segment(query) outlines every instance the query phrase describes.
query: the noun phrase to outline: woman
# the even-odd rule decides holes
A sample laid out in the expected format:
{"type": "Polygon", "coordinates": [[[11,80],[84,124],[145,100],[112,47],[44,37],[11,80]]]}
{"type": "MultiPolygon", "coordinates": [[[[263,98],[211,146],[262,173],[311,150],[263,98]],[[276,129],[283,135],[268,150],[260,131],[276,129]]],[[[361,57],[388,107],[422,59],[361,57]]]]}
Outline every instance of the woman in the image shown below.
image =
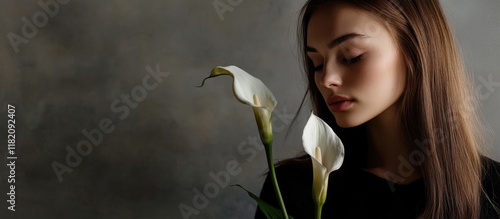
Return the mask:
{"type": "MultiPolygon", "coordinates": [[[[302,10],[299,31],[300,46],[308,82],[308,90],[315,114],[327,122],[344,142],[346,156],[343,166],[330,176],[327,199],[323,209],[323,218],[448,218],[459,219],[482,218],[500,218],[500,164],[483,156],[481,150],[485,143],[475,110],[476,104],[450,30],[438,0],[309,0],[302,10]]],[[[312,200],[312,167],[308,155],[281,162],[277,170],[278,179],[289,214],[296,219],[314,217],[314,204],[312,200]]],[[[261,199],[278,206],[271,184],[268,177],[261,192],[261,199]]],[[[259,210],[255,218],[264,218],[259,210]]]]}

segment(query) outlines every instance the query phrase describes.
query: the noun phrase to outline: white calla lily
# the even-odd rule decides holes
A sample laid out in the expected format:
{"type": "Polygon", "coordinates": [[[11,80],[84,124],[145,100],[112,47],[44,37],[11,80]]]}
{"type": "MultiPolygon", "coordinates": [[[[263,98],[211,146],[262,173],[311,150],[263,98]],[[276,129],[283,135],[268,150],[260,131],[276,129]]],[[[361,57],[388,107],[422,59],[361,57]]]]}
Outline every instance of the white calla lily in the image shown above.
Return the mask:
{"type": "Polygon", "coordinates": [[[284,203],[278,184],[273,160],[272,149],[273,136],[272,129],[272,112],[277,104],[277,101],[272,93],[262,81],[254,77],[243,70],[236,66],[229,66],[223,67],[219,66],[211,70],[210,76],[205,79],[200,87],[203,86],[206,79],[223,75],[230,75],[233,79],[233,93],[239,102],[252,106],[259,131],[261,140],[265,147],[267,161],[271,178],[276,195],[280,205],[282,218],[288,219],[288,215],[284,203]]]}
{"type": "Polygon", "coordinates": [[[322,205],[325,203],[326,199],[329,176],[330,173],[340,168],[344,159],[344,146],[340,139],[334,132],[330,126],[321,119],[312,113],[304,129],[302,138],[305,151],[311,156],[313,171],[313,196],[317,209],[317,218],[320,218],[322,205]]]}
{"type": "Polygon", "coordinates": [[[262,142],[272,143],[272,133],[271,118],[273,110],[277,104],[277,102],[273,94],[261,80],[251,75],[237,66],[229,66],[223,67],[219,66],[211,70],[210,76],[206,79],[223,75],[228,75],[233,77],[233,93],[239,102],[252,106],[262,142]]]}

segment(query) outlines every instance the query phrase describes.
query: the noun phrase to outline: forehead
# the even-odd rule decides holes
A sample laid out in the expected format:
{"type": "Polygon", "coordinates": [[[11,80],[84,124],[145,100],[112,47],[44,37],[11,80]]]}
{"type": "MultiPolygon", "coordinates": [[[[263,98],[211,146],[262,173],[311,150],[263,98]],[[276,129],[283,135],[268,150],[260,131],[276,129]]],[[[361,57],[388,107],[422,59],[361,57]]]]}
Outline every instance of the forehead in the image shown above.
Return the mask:
{"type": "Polygon", "coordinates": [[[307,45],[310,46],[326,40],[330,41],[334,37],[349,33],[357,33],[373,37],[381,31],[386,29],[381,18],[370,12],[354,6],[346,4],[327,4],[315,10],[312,14],[308,23],[307,34],[307,45]]]}

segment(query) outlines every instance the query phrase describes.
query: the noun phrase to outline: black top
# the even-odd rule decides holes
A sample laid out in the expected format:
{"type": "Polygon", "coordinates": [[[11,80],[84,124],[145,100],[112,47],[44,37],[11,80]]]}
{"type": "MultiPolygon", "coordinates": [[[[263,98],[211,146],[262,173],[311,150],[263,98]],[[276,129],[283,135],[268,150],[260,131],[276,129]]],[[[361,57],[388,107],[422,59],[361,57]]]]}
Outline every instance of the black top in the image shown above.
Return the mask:
{"type": "MultiPolygon", "coordinates": [[[[392,183],[369,172],[361,169],[355,170],[346,170],[342,168],[330,174],[327,198],[322,211],[322,218],[350,219],[371,218],[397,219],[416,218],[425,205],[425,191],[423,179],[419,179],[408,184],[402,185],[392,183]]],[[[277,167],[276,171],[279,185],[289,215],[296,219],[309,219],[314,218],[314,203],[312,197],[312,165],[310,160],[306,162],[294,162],[277,167]]],[[[485,173],[482,182],[485,192],[500,210],[500,164],[486,157],[483,161],[485,165],[485,173]]],[[[274,206],[279,207],[272,185],[270,177],[267,177],[260,195],[261,199],[274,206]]],[[[483,196],[481,206],[481,219],[500,218],[500,212],[496,212],[489,202],[483,196]]],[[[255,217],[257,219],[265,219],[263,215],[258,208],[255,217]]]]}

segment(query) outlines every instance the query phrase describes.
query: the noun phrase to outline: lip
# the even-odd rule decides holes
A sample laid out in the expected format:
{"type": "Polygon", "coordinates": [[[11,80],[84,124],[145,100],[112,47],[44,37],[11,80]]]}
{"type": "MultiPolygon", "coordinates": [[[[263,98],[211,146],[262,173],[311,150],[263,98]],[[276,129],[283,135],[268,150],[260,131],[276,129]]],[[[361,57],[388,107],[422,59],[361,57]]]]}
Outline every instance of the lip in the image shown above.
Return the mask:
{"type": "Polygon", "coordinates": [[[347,110],[352,104],[354,101],[353,99],[345,96],[335,95],[331,97],[329,97],[327,102],[329,107],[331,110],[336,112],[343,111],[347,110]]]}

